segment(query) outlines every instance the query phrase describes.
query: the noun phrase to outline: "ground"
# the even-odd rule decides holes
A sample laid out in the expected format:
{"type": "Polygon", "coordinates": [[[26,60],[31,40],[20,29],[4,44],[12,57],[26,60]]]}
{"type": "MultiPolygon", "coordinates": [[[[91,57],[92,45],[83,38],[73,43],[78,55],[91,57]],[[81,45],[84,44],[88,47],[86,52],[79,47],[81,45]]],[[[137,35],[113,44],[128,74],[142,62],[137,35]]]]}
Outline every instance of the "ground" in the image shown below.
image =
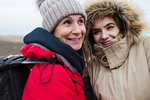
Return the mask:
{"type": "Polygon", "coordinates": [[[22,41],[24,41],[22,39],[24,38],[21,36],[0,36],[0,57],[3,56],[5,56],[17,54],[21,54],[20,49],[24,44],[22,41]]]}

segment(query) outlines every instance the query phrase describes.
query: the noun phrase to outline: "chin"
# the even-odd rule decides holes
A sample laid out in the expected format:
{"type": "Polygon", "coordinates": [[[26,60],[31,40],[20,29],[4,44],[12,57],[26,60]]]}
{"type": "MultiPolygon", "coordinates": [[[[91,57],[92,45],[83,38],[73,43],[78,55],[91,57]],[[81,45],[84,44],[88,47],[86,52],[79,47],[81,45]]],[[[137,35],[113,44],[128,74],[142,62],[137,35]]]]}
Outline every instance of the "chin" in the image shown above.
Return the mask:
{"type": "Polygon", "coordinates": [[[81,49],[81,46],[77,47],[72,47],[73,49],[77,51],[81,49]]]}

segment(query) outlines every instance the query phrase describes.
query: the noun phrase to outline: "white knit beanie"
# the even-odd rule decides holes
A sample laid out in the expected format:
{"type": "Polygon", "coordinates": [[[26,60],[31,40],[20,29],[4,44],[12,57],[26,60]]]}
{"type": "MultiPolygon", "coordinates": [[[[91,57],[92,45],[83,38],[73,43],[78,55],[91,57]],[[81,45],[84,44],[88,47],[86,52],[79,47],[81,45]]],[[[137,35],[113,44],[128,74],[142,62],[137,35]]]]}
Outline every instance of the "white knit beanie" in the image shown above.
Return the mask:
{"type": "Polygon", "coordinates": [[[48,32],[52,32],[56,26],[63,18],[72,14],[79,14],[83,15],[83,16],[86,20],[86,14],[83,8],[80,3],[76,0],[42,0],[40,6],[39,5],[40,12],[42,16],[43,20],[42,23],[42,27],[48,31],[48,32]]]}

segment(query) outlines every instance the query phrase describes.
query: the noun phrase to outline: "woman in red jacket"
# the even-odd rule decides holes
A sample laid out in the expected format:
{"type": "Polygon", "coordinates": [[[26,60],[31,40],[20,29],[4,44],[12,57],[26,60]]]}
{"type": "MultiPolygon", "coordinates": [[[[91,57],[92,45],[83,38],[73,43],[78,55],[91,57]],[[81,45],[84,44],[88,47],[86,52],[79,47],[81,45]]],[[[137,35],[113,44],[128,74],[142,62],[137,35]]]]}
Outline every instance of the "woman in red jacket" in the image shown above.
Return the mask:
{"type": "Polygon", "coordinates": [[[85,29],[85,25],[86,15],[84,10],[80,4],[75,0],[39,0],[38,3],[41,15],[42,15],[43,19],[42,24],[43,28],[37,28],[25,36],[24,39],[25,47],[24,45],[21,49],[22,54],[29,59],[43,60],[47,60],[47,63],[40,64],[36,64],[32,65],[32,69],[29,76],[24,89],[22,100],[83,100],[85,99],[84,94],[84,84],[82,78],[83,71],[84,65],[84,61],[82,57],[81,56],[81,51],[82,45],[86,31],[85,29]]]}

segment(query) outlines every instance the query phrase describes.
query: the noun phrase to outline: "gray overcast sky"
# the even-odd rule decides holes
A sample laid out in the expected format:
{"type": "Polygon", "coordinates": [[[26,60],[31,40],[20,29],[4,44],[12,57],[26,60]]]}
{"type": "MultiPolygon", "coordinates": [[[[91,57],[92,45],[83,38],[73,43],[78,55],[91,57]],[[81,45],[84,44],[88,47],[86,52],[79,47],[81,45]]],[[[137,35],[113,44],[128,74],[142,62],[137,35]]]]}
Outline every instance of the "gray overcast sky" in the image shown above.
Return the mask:
{"type": "MultiPolygon", "coordinates": [[[[41,24],[41,16],[38,10],[38,9],[35,4],[35,0],[1,0],[0,7],[0,35],[24,35],[28,33],[34,29],[35,28],[39,26],[40,28],[41,24]]],[[[150,11],[149,13],[150,5],[150,0],[129,0],[134,3],[139,6],[138,7],[142,9],[145,17],[144,18],[145,22],[150,26],[150,11]]],[[[78,0],[83,6],[85,2],[88,2],[88,0],[78,0]]],[[[150,31],[148,31],[149,33],[150,35],[150,31]]]]}

